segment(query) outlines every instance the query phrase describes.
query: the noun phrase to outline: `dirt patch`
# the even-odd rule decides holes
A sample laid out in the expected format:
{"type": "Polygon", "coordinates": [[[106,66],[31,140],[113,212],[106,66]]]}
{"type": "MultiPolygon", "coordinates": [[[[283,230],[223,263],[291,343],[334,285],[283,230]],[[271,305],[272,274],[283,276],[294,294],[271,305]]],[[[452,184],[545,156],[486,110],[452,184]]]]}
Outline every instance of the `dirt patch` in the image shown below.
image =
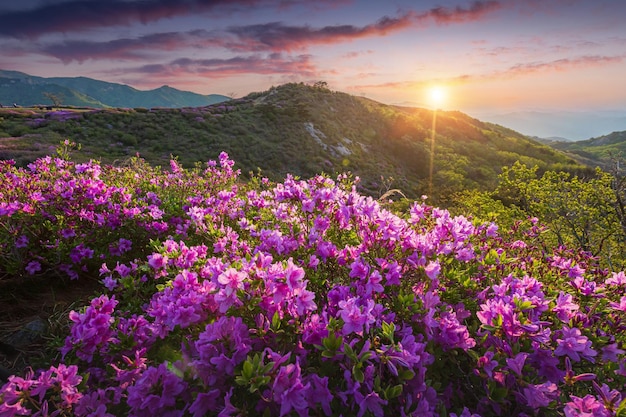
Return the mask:
{"type": "Polygon", "coordinates": [[[0,366],[17,375],[21,375],[31,366],[34,370],[48,366],[60,357],[57,347],[62,343],[69,328],[68,314],[72,309],[76,310],[87,304],[102,286],[97,280],[87,278],[74,281],[64,281],[58,278],[36,277],[25,277],[7,278],[0,278],[0,366]]]}

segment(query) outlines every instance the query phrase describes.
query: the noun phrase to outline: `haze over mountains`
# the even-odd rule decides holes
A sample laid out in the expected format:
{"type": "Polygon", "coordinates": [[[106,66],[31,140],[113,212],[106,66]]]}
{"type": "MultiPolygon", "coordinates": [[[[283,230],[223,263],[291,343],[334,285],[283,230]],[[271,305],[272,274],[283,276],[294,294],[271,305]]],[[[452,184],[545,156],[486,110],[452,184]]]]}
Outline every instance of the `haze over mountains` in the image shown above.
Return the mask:
{"type": "Polygon", "coordinates": [[[34,76],[21,72],[0,70],[0,104],[9,105],[16,103],[21,106],[46,105],[54,104],[51,96],[58,100],[60,104],[81,107],[92,107],[96,108],[119,107],[129,108],[144,107],[148,108],[155,107],[191,107],[204,106],[229,100],[229,97],[215,94],[203,95],[179,90],[166,86],[151,90],[143,91],[121,84],[106,82],[84,77],[61,77],[47,78],[34,76]]]}
{"type": "Polygon", "coordinates": [[[535,111],[521,111],[505,113],[482,113],[478,112],[472,115],[483,120],[503,125],[524,134],[541,138],[565,141],[580,141],[609,134],[615,131],[626,131],[626,110],[600,111],[563,111],[537,110],[535,111]]]}

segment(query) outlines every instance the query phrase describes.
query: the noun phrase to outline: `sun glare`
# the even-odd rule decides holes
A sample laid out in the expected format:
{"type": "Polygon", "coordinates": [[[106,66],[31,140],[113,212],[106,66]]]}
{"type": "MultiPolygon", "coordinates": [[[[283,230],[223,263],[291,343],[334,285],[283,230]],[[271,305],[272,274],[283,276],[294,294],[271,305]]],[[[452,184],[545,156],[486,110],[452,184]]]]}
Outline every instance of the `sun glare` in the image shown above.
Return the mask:
{"type": "Polygon", "coordinates": [[[445,102],[446,96],[446,91],[444,87],[440,86],[434,86],[430,88],[429,92],[429,96],[430,102],[435,108],[439,107],[445,102]]]}

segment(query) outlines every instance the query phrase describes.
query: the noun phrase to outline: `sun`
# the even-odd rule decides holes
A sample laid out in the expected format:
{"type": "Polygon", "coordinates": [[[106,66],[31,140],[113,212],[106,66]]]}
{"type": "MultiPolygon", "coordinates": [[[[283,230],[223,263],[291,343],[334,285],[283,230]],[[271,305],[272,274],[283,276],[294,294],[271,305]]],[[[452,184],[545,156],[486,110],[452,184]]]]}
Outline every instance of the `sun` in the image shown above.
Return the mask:
{"type": "Polygon", "coordinates": [[[432,105],[436,108],[441,106],[445,102],[447,94],[445,87],[441,86],[432,86],[429,90],[429,100],[432,105]]]}

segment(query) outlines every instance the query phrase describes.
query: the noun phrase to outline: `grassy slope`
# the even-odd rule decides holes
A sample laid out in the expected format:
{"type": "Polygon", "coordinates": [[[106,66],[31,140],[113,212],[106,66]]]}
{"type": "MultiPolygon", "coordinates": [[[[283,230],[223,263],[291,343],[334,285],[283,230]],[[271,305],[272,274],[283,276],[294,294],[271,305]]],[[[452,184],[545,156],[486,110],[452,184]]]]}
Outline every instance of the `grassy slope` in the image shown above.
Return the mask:
{"type": "MultiPolygon", "coordinates": [[[[362,178],[362,191],[378,196],[390,188],[398,188],[411,198],[427,192],[430,152],[432,111],[384,105],[367,99],[300,84],[288,84],[225,103],[196,108],[168,109],[115,109],[83,111],[64,121],[43,111],[28,109],[5,109],[0,118],[0,158],[15,158],[21,165],[50,151],[60,140],[68,138],[81,144],[84,151],[76,158],[94,158],[106,162],[120,161],[138,153],[152,164],[166,165],[173,154],[186,166],[216,158],[220,151],[227,151],[245,175],[258,169],[273,179],[283,178],[287,173],[307,177],[320,172],[333,173],[351,171],[362,178]]],[[[585,168],[559,152],[506,128],[474,119],[462,113],[438,111],[437,117],[434,184],[441,197],[462,189],[491,188],[501,167],[517,160],[545,169],[581,171],[585,168]]]]}

